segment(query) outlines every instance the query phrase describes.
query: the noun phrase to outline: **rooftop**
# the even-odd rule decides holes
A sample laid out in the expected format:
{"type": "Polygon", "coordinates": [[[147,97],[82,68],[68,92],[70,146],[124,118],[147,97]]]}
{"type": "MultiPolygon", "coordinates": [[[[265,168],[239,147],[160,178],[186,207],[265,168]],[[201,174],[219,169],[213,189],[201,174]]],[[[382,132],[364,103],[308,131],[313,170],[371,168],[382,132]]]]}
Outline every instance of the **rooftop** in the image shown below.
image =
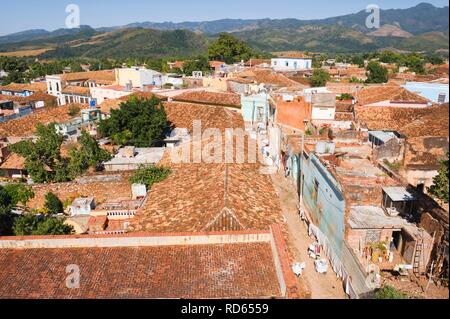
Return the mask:
{"type": "Polygon", "coordinates": [[[286,253],[284,241],[276,225],[269,231],[260,231],[193,234],[145,234],[104,236],[106,235],[30,237],[18,237],[0,238],[0,298],[78,298],[87,299],[110,298],[266,298],[290,296],[299,298],[300,293],[295,278],[289,270],[289,257],[286,253]],[[77,265],[81,271],[79,288],[73,289],[67,287],[67,274],[66,270],[68,265],[77,265]],[[16,267],[9,267],[13,262],[16,267]]]}
{"type": "Polygon", "coordinates": [[[135,164],[154,164],[159,162],[162,158],[165,152],[165,148],[133,148],[134,153],[133,156],[126,156],[127,147],[120,149],[117,155],[109,161],[104,163],[106,165],[112,165],[135,164]]]}
{"type": "Polygon", "coordinates": [[[172,98],[177,101],[191,102],[196,103],[203,103],[213,105],[220,105],[236,107],[241,107],[241,102],[240,95],[233,93],[220,93],[204,91],[193,91],[189,92],[183,93],[172,98]]]}
{"type": "Polygon", "coordinates": [[[79,106],[77,107],[82,108],[85,106],[78,104],[71,104],[63,106],[55,107],[47,107],[42,109],[37,112],[34,112],[29,115],[3,123],[0,123],[0,136],[30,136],[35,132],[35,128],[38,123],[43,124],[47,124],[53,122],[61,123],[72,119],[73,117],[68,114],[71,106],[74,105],[79,106]]]}
{"type": "Polygon", "coordinates": [[[114,83],[116,79],[115,70],[99,70],[101,71],[78,72],[71,73],[67,73],[59,75],[64,81],[85,81],[87,80],[94,81],[99,84],[110,85],[114,83]]]}
{"type": "Polygon", "coordinates": [[[387,216],[384,211],[381,207],[373,206],[352,206],[350,209],[350,213],[349,224],[351,228],[356,229],[400,229],[405,226],[410,224],[403,218],[398,216],[394,217],[387,216]]]}
{"type": "Polygon", "coordinates": [[[358,104],[361,105],[366,105],[388,100],[395,101],[405,101],[412,102],[410,101],[425,103],[430,102],[424,98],[417,94],[407,90],[397,85],[388,83],[390,84],[369,86],[365,87],[358,92],[357,96],[358,104]]]}
{"type": "Polygon", "coordinates": [[[386,101],[382,101],[370,104],[364,105],[367,107],[387,107],[406,108],[425,108],[429,107],[428,103],[426,102],[405,101],[385,100],[386,101]]]}
{"type": "Polygon", "coordinates": [[[267,229],[272,223],[281,223],[283,219],[280,206],[279,199],[273,187],[269,176],[261,175],[256,164],[171,164],[171,175],[164,181],[152,186],[146,204],[136,215],[130,226],[130,230],[137,231],[166,232],[220,230],[267,229]]]}
{"type": "Polygon", "coordinates": [[[31,187],[36,196],[28,202],[28,207],[38,209],[43,207],[45,202],[45,196],[48,192],[52,192],[56,195],[63,201],[69,200],[70,201],[80,197],[93,197],[97,205],[100,205],[106,202],[116,200],[120,198],[132,199],[131,188],[129,180],[129,174],[125,173],[119,174],[107,174],[103,173],[101,174],[89,175],[79,178],[72,182],[52,184],[36,184],[31,187]]]}
{"type": "Polygon", "coordinates": [[[47,90],[47,86],[46,82],[36,82],[34,83],[27,84],[15,83],[11,83],[7,85],[3,86],[0,86],[0,91],[4,90],[7,91],[21,92],[26,91],[41,92],[45,93],[47,90]]]}
{"type": "Polygon", "coordinates": [[[403,187],[383,187],[383,191],[387,194],[392,201],[413,201],[417,198],[403,187]]]}

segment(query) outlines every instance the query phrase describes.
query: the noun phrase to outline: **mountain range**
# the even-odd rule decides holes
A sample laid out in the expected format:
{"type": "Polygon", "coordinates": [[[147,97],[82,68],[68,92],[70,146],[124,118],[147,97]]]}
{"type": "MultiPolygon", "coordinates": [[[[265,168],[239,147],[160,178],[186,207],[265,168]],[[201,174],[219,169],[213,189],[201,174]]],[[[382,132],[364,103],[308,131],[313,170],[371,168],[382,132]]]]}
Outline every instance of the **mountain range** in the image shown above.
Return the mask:
{"type": "Polygon", "coordinates": [[[427,3],[423,3],[407,9],[398,9],[380,10],[381,29],[367,29],[366,24],[368,13],[364,10],[357,13],[324,19],[312,20],[286,19],[229,19],[201,22],[162,23],[148,22],[133,23],[124,26],[93,28],[84,25],[77,29],[61,29],[50,31],[39,29],[20,32],[0,37],[0,52],[7,52],[23,50],[48,49],[44,57],[74,57],[78,56],[91,57],[154,57],[198,54],[205,51],[210,41],[216,38],[218,33],[227,32],[245,41],[254,48],[266,51],[304,50],[326,52],[364,52],[383,49],[392,49],[404,51],[448,52],[449,28],[449,20],[448,7],[439,8],[427,3]]]}

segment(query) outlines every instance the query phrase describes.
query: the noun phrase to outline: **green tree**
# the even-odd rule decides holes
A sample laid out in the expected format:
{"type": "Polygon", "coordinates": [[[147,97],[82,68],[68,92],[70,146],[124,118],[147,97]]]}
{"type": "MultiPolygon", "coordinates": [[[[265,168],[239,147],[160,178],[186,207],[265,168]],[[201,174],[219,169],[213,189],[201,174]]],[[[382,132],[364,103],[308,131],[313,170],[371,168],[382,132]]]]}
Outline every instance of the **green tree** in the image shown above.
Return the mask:
{"type": "Polygon", "coordinates": [[[14,235],[19,236],[23,236],[32,235],[34,231],[37,227],[39,223],[39,218],[36,216],[32,214],[24,214],[16,219],[14,223],[13,229],[14,235]]]}
{"type": "Polygon", "coordinates": [[[0,187],[0,235],[5,236],[3,235],[8,235],[12,234],[12,228],[14,219],[11,210],[13,206],[13,201],[9,193],[1,186],[0,187]]]}
{"type": "Polygon", "coordinates": [[[16,153],[25,158],[25,167],[31,177],[35,182],[40,183],[52,181],[57,173],[61,174],[61,170],[65,164],[60,153],[61,147],[63,140],[63,136],[58,134],[55,129],[55,125],[52,123],[45,126],[39,123],[36,128],[36,134],[37,138],[36,142],[30,141],[24,141],[14,144],[9,147],[12,152],[16,153]]]}
{"type": "Polygon", "coordinates": [[[110,118],[100,122],[98,127],[99,133],[103,136],[110,137],[113,143],[121,145],[132,145],[138,147],[148,147],[158,145],[163,137],[165,132],[169,127],[167,116],[162,103],[158,98],[154,97],[150,99],[140,99],[133,97],[126,102],[121,104],[119,110],[112,110],[110,118]]]}
{"type": "Polygon", "coordinates": [[[185,61],[183,68],[183,73],[189,76],[191,76],[194,71],[202,71],[203,73],[207,73],[211,70],[210,69],[209,63],[207,57],[203,56],[199,56],[195,58],[185,61]]]}
{"type": "Polygon", "coordinates": [[[31,200],[35,195],[30,186],[22,184],[9,184],[4,186],[4,190],[8,193],[12,201],[12,205],[15,206],[18,204],[25,206],[29,200],[31,200]]]}
{"type": "Polygon", "coordinates": [[[438,175],[434,177],[433,181],[433,185],[428,189],[429,193],[439,199],[446,203],[450,202],[449,201],[449,153],[446,154],[447,158],[441,161],[441,165],[438,171],[438,175]]]}
{"type": "Polygon", "coordinates": [[[409,70],[415,72],[419,74],[423,74],[425,71],[425,62],[424,57],[418,54],[414,53],[413,54],[409,54],[402,57],[402,60],[401,65],[408,66],[409,70]]]}
{"type": "Polygon", "coordinates": [[[18,236],[41,235],[65,235],[72,234],[74,231],[73,227],[65,224],[65,219],[61,218],[44,216],[39,216],[31,214],[26,214],[17,218],[14,224],[13,229],[15,235],[18,236]]]}
{"type": "Polygon", "coordinates": [[[425,59],[427,60],[425,61],[434,65],[440,65],[444,63],[444,59],[440,56],[436,54],[430,54],[432,55],[428,55],[425,59]]]}
{"type": "Polygon", "coordinates": [[[367,78],[366,82],[369,83],[384,83],[388,82],[388,70],[377,62],[375,61],[370,61],[367,67],[367,78]]]}
{"type": "Polygon", "coordinates": [[[44,207],[47,209],[50,214],[59,214],[64,213],[64,208],[63,204],[59,198],[54,194],[50,192],[46,194],[44,207]]]}
{"type": "Polygon", "coordinates": [[[65,219],[63,218],[52,217],[48,217],[43,219],[43,221],[39,223],[36,229],[33,233],[33,235],[65,235],[72,234],[74,231],[73,227],[69,225],[65,224],[65,219]]]}
{"type": "Polygon", "coordinates": [[[326,86],[327,82],[330,80],[330,76],[328,72],[324,70],[320,69],[315,69],[312,76],[310,79],[310,82],[313,87],[322,87],[326,86]]]}
{"type": "Polygon", "coordinates": [[[227,33],[222,33],[217,40],[212,43],[211,44],[208,49],[208,58],[211,60],[220,60],[225,62],[229,64],[236,62],[240,62],[242,60],[247,61],[252,57],[253,53],[252,49],[244,42],[235,38],[231,35],[227,33]]]}
{"type": "Polygon", "coordinates": [[[166,179],[171,173],[170,169],[163,167],[158,167],[145,165],[141,165],[134,173],[130,178],[130,182],[133,184],[142,184],[146,185],[147,189],[150,189],[153,184],[160,182],[166,179]]]}
{"type": "Polygon", "coordinates": [[[68,165],[68,173],[71,178],[75,178],[85,172],[89,167],[93,167],[97,170],[101,170],[101,164],[106,161],[109,161],[112,157],[110,153],[100,147],[98,143],[89,133],[84,130],[82,130],[81,136],[79,141],[80,145],[79,149],[74,148],[69,151],[70,159],[68,165]]]}

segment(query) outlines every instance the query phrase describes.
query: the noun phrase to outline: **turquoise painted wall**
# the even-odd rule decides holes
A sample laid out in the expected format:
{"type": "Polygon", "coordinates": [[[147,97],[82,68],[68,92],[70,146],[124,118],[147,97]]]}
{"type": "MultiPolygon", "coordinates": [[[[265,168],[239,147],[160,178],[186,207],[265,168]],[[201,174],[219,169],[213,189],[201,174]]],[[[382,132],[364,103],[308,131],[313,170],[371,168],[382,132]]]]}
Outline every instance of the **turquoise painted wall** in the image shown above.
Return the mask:
{"type": "Polygon", "coordinates": [[[313,153],[309,153],[309,159],[305,160],[302,155],[301,172],[302,170],[304,175],[303,184],[303,200],[306,207],[314,219],[315,223],[328,238],[337,255],[341,256],[345,230],[345,201],[339,184],[335,179],[320,162],[318,158],[313,153]],[[319,183],[317,193],[315,190],[315,182],[319,183]]]}
{"type": "Polygon", "coordinates": [[[269,112],[269,103],[266,95],[252,95],[248,96],[242,95],[241,98],[241,104],[242,114],[245,121],[249,122],[254,121],[258,121],[258,108],[262,108],[263,114],[262,121],[267,121],[269,112]]]}

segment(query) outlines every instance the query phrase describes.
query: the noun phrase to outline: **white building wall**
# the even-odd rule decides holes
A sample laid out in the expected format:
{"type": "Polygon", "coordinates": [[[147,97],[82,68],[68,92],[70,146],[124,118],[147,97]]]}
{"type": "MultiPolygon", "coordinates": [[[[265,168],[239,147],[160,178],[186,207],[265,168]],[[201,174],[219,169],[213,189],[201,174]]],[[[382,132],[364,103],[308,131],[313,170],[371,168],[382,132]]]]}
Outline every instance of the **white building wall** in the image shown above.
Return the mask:
{"type": "Polygon", "coordinates": [[[334,120],[335,118],[335,108],[317,107],[313,107],[312,110],[312,120],[334,120]]]}
{"type": "Polygon", "coordinates": [[[275,58],[271,60],[271,66],[274,70],[279,71],[285,71],[302,70],[311,69],[312,67],[312,59],[296,58],[275,58]]]}
{"type": "Polygon", "coordinates": [[[132,92],[128,91],[121,91],[109,89],[98,87],[93,87],[90,89],[91,95],[91,97],[96,100],[98,105],[102,104],[105,100],[113,99],[117,99],[126,96],[130,95],[132,92]]]}

